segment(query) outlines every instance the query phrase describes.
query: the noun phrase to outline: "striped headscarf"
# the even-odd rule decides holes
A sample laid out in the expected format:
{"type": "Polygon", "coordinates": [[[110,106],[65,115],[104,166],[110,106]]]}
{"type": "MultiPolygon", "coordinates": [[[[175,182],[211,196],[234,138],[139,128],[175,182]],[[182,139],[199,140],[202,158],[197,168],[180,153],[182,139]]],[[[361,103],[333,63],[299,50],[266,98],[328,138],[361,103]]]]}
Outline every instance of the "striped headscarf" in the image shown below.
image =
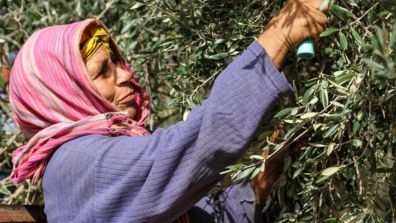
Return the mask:
{"type": "MultiPolygon", "coordinates": [[[[31,178],[33,183],[37,183],[42,176],[50,156],[59,146],[68,141],[84,135],[97,134],[116,136],[121,135],[146,135],[150,133],[143,127],[149,114],[149,99],[143,88],[135,80],[133,72],[127,63],[121,56],[112,38],[107,39],[110,49],[121,62],[121,66],[131,72],[131,81],[135,89],[136,116],[132,119],[123,113],[118,112],[116,108],[96,91],[93,83],[89,77],[83,58],[80,52],[80,42],[85,39],[86,32],[97,26],[105,27],[97,19],[89,19],[71,24],[51,26],[35,32],[25,43],[18,54],[11,72],[10,81],[9,97],[14,121],[25,135],[29,138],[28,142],[14,151],[12,155],[14,168],[11,174],[11,182],[18,183],[31,178]]],[[[107,29],[102,29],[107,33],[107,29]]]]}

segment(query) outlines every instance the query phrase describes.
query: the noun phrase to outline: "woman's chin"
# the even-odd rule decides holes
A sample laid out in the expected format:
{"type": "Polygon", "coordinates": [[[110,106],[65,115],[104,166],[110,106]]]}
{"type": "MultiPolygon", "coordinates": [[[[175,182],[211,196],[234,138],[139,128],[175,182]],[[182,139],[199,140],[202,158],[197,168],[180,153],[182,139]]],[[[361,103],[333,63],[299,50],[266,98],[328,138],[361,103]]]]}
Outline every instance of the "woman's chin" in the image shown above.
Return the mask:
{"type": "Polygon", "coordinates": [[[128,115],[129,118],[133,119],[136,115],[136,109],[134,108],[123,108],[125,109],[120,109],[120,113],[121,112],[127,115],[128,115]]]}

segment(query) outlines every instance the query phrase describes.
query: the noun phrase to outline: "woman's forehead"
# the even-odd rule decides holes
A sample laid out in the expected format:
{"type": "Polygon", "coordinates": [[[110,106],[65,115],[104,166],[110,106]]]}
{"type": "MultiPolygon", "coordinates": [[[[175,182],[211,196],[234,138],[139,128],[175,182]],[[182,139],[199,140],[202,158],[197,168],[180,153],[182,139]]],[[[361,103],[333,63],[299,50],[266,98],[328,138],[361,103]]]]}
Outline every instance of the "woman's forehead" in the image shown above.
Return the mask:
{"type": "Polygon", "coordinates": [[[107,58],[111,57],[110,53],[102,47],[99,47],[87,61],[86,63],[90,62],[91,64],[92,62],[95,63],[102,62],[104,60],[109,59],[107,58]]]}

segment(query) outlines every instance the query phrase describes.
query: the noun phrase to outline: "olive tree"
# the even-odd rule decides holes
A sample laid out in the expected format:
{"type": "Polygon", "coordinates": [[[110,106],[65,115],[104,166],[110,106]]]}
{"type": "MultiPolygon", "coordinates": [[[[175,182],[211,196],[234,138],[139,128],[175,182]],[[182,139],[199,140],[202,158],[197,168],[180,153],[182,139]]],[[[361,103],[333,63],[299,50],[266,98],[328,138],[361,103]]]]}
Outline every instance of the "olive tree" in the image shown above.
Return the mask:
{"type": "MultiPolygon", "coordinates": [[[[393,0],[356,0],[324,1],[329,4],[329,23],[316,46],[316,57],[310,60],[301,60],[291,53],[282,68],[294,89],[294,95],[283,99],[277,104],[251,144],[248,151],[238,164],[228,167],[225,185],[255,176],[262,169],[264,160],[258,156],[264,150],[276,150],[289,140],[302,141],[299,151],[286,157],[282,174],[264,210],[263,218],[271,221],[284,222],[389,222],[395,221],[396,205],[395,123],[396,85],[396,26],[395,15],[396,7],[393,0]],[[269,142],[268,137],[275,130],[281,132],[278,143],[269,142]]],[[[68,1],[18,1],[0,0],[0,45],[11,60],[28,36],[38,29],[49,25],[67,23],[93,17],[102,20],[110,30],[122,53],[131,64],[140,81],[150,93],[152,114],[147,126],[150,130],[168,126],[182,119],[208,96],[213,81],[222,69],[260,33],[270,18],[281,8],[285,1],[277,0],[194,0],[150,0],[128,1],[124,0],[68,1]]],[[[10,153],[16,147],[23,144],[25,140],[10,118],[7,98],[3,90],[0,94],[0,157],[0,199],[2,203],[41,204],[42,200],[40,188],[27,182],[19,185],[11,185],[8,176],[12,167],[10,153]]]]}

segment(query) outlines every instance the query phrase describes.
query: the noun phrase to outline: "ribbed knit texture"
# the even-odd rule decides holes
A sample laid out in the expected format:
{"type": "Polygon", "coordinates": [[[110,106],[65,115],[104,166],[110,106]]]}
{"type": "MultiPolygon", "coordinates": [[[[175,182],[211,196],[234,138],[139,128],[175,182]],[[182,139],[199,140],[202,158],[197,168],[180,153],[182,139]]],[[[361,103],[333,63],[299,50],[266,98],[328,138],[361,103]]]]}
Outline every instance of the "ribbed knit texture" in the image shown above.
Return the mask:
{"type": "Polygon", "coordinates": [[[280,96],[291,92],[291,88],[282,74],[277,71],[261,46],[255,41],[217,77],[209,97],[202,105],[192,110],[187,120],[176,124],[168,128],[155,130],[152,135],[132,137],[127,136],[111,137],[100,135],[84,136],[65,143],[55,152],[48,165],[43,180],[45,207],[49,222],[103,222],[164,223],[171,222],[194,206],[211,188],[220,178],[219,172],[239,158],[261,123],[261,121],[273,104],[280,96]]]}

